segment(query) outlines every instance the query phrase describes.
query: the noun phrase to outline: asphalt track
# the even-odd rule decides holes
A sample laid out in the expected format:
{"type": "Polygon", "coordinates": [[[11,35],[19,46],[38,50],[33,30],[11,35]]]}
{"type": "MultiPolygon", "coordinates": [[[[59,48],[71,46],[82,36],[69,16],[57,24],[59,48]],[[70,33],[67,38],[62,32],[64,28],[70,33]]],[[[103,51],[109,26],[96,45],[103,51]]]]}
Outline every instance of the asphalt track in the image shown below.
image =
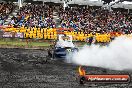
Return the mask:
{"type": "MultiPolygon", "coordinates": [[[[47,51],[41,50],[34,50],[16,49],[9,49],[1,48],[0,51],[0,88],[132,88],[132,83],[128,84],[95,84],[87,83],[84,85],[80,85],[77,80],[78,70],[78,66],[76,65],[65,63],[61,61],[56,61],[56,60],[45,62],[47,51]]],[[[88,66],[90,67],[85,67],[88,74],[113,74],[111,73],[116,74],[120,73],[121,74],[125,74],[129,73],[132,77],[132,72],[130,71],[118,71],[110,70],[96,67],[92,67],[88,66]]]]}

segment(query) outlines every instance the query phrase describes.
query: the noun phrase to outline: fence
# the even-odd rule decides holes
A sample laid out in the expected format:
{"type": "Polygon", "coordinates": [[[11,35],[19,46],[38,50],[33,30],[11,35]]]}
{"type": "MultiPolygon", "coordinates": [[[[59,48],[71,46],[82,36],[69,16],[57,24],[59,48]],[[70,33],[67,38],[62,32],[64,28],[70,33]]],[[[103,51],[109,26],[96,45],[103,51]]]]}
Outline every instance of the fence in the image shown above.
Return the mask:
{"type": "Polygon", "coordinates": [[[113,36],[116,37],[121,35],[123,34],[118,32],[114,32],[103,34],[98,33],[94,34],[91,33],[87,34],[86,34],[82,32],[76,32],[71,29],[64,29],[60,28],[62,29],[58,28],[60,29],[54,28],[42,28],[44,29],[38,28],[25,28],[23,27],[19,28],[15,28],[11,27],[9,28],[5,28],[4,30],[5,34],[4,32],[3,37],[9,36],[8,37],[14,37],[12,36],[11,36],[13,33],[15,38],[33,39],[40,39],[51,40],[55,40],[57,39],[57,35],[60,34],[72,35],[73,39],[73,41],[86,41],[87,38],[95,36],[96,37],[96,41],[99,42],[109,42],[111,41],[111,37],[113,36]],[[10,36],[9,35],[10,33],[10,36]]]}

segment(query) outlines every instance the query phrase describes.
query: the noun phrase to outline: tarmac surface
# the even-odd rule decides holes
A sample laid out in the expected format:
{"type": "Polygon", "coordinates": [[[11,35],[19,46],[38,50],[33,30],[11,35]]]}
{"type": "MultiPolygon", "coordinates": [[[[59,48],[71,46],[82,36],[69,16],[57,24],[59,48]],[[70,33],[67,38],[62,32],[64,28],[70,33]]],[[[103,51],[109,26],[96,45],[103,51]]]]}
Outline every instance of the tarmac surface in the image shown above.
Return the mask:
{"type": "MultiPolygon", "coordinates": [[[[101,83],[99,84],[87,83],[83,85],[80,85],[77,79],[78,77],[78,66],[60,61],[54,60],[48,60],[46,63],[45,59],[46,60],[47,51],[42,50],[38,50],[14,49],[9,49],[1,48],[0,51],[0,88],[132,88],[132,82],[131,82],[128,84],[105,84],[101,83]]],[[[88,74],[130,74],[132,77],[132,71],[118,71],[110,70],[96,67],[92,67],[88,66],[90,67],[85,67],[88,74]]]]}

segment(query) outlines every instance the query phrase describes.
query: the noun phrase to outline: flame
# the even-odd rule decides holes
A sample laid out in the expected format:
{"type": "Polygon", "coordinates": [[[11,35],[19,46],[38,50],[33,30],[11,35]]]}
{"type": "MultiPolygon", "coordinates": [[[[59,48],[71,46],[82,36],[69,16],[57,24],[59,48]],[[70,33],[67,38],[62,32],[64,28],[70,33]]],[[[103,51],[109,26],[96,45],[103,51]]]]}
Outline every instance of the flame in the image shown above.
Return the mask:
{"type": "Polygon", "coordinates": [[[86,74],[84,69],[82,69],[82,66],[79,66],[79,70],[78,68],[79,74],[80,76],[84,76],[86,74]]]}

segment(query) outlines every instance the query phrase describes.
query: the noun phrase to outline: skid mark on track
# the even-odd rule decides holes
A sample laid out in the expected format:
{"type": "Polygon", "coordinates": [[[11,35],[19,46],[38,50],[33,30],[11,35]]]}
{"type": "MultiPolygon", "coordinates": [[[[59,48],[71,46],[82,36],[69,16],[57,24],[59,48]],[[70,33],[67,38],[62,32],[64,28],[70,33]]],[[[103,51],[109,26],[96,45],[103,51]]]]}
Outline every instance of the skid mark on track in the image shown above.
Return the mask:
{"type": "MultiPolygon", "coordinates": [[[[131,88],[132,86],[132,82],[130,85],[126,84],[127,85],[123,84],[93,84],[87,83],[84,85],[79,85],[78,81],[77,80],[78,75],[77,71],[78,72],[77,68],[78,66],[70,64],[65,63],[60,61],[52,61],[45,63],[40,63],[41,61],[41,59],[45,59],[45,57],[47,54],[47,52],[46,51],[38,50],[33,50],[15,49],[0,49],[0,88],[120,88],[118,87],[127,88],[131,88]]],[[[114,71],[101,68],[93,67],[86,67],[88,74],[95,74],[104,73],[105,71],[108,73],[127,73],[129,72],[118,71],[114,71]]],[[[132,77],[132,72],[130,72],[129,73],[132,77]]]]}

